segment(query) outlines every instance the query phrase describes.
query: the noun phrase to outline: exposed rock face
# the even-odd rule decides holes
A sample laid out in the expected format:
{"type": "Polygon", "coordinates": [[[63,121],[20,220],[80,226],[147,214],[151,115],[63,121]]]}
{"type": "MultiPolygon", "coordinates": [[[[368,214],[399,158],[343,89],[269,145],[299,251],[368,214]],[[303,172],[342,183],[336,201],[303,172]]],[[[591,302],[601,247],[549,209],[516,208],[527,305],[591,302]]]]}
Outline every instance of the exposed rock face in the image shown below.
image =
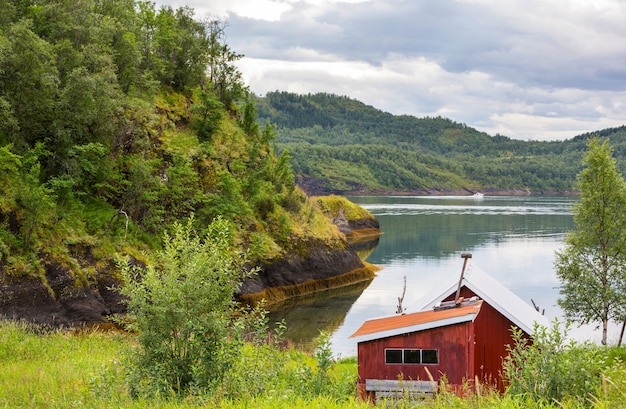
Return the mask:
{"type": "Polygon", "coordinates": [[[36,324],[54,327],[74,327],[108,322],[106,317],[111,314],[124,311],[124,306],[121,301],[122,297],[115,291],[110,289],[118,284],[116,280],[107,273],[100,274],[94,284],[88,286],[80,283],[68,274],[67,270],[55,265],[51,265],[46,268],[46,279],[49,289],[39,278],[5,276],[0,282],[0,317],[8,319],[25,320],[36,324]]]}
{"type": "Polygon", "coordinates": [[[380,227],[378,220],[374,219],[366,218],[362,218],[354,220],[347,220],[344,209],[340,209],[338,214],[332,219],[332,223],[336,225],[339,229],[339,230],[345,234],[351,233],[356,230],[367,229],[379,229],[380,227]]]}
{"type": "MultiPolygon", "coordinates": [[[[357,252],[359,242],[375,240],[381,234],[378,221],[368,213],[362,217],[348,218],[342,202],[338,210],[332,216],[332,211],[327,210],[326,214],[344,235],[349,245],[344,248],[331,248],[321,243],[307,245],[308,253],[305,257],[295,254],[289,255],[271,264],[263,265],[260,272],[255,276],[246,280],[243,284],[239,294],[240,299],[253,303],[263,298],[270,303],[305,294],[343,286],[374,278],[373,266],[365,264],[357,252]]],[[[347,204],[354,205],[344,199],[347,204]]]]}
{"type": "MultiPolygon", "coordinates": [[[[108,317],[112,314],[125,312],[126,308],[122,297],[114,288],[119,286],[117,279],[106,272],[99,273],[94,283],[85,284],[71,276],[67,270],[57,265],[49,265],[46,270],[47,287],[39,278],[23,277],[14,277],[4,274],[0,265],[0,318],[26,321],[55,328],[62,327],[79,327],[88,325],[109,323],[108,317]]],[[[262,292],[265,288],[297,286],[308,281],[317,281],[332,278],[364,267],[363,263],[352,248],[339,249],[322,246],[316,246],[308,250],[307,256],[289,255],[269,265],[264,265],[258,275],[246,281],[241,290],[241,294],[262,292]]]]}
{"type": "Polygon", "coordinates": [[[271,264],[262,266],[260,272],[255,276],[246,280],[241,287],[240,294],[249,294],[258,293],[269,287],[277,287],[298,285],[311,280],[320,280],[334,277],[365,266],[352,248],[341,249],[334,249],[326,247],[316,247],[309,250],[309,254],[305,257],[294,255],[289,255],[271,264]]]}

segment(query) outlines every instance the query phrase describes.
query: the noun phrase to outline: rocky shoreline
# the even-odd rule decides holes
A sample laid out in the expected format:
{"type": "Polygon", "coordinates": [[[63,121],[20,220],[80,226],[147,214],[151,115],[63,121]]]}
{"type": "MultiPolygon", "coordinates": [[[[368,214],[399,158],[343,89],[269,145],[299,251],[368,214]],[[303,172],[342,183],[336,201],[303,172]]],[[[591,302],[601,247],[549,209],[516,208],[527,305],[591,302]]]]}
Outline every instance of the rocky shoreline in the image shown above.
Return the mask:
{"type": "Polygon", "coordinates": [[[254,305],[262,300],[269,304],[279,303],[291,298],[372,280],[378,267],[364,262],[351,244],[365,242],[377,239],[382,234],[378,221],[367,211],[343,198],[335,197],[317,198],[317,203],[324,213],[346,238],[345,248],[331,248],[322,244],[309,243],[308,253],[305,257],[295,254],[289,255],[273,263],[261,266],[261,271],[255,276],[244,281],[237,299],[254,305]]]}
{"type": "MultiPolygon", "coordinates": [[[[104,271],[97,272],[93,282],[85,283],[73,277],[67,269],[57,265],[47,265],[44,279],[31,277],[13,277],[6,275],[0,281],[0,319],[24,321],[48,328],[77,328],[96,325],[103,326],[112,325],[111,317],[116,314],[125,313],[126,308],[122,295],[114,289],[121,284],[111,273],[104,271]]],[[[361,282],[371,281],[374,277],[377,267],[362,261],[351,247],[339,248],[317,245],[309,248],[306,256],[291,254],[284,257],[271,264],[262,265],[259,273],[244,282],[237,297],[239,301],[254,305],[263,299],[270,305],[296,297],[330,289],[335,289],[361,282]]]]}
{"type": "MultiPolygon", "coordinates": [[[[47,264],[43,277],[13,277],[5,273],[0,264],[0,319],[21,320],[49,328],[75,328],[97,325],[112,325],[111,316],[125,312],[126,308],[121,294],[114,289],[120,285],[115,275],[106,268],[96,270],[93,278],[86,282],[73,276],[68,269],[56,264],[47,264]]],[[[340,288],[373,279],[377,267],[362,261],[354,248],[348,244],[352,240],[357,242],[366,238],[374,239],[380,235],[377,221],[369,217],[350,219],[341,211],[341,216],[334,221],[346,238],[343,246],[333,247],[324,243],[312,241],[305,244],[306,254],[290,254],[270,264],[261,265],[260,273],[245,281],[238,295],[240,301],[255,303],[264,298],[269,304],[284,301],[288,299],[330,289],[340,288]]]]}
{"type": "MultiPolygon", "coordinates": [[[[259,274],[243,283],[238,295],[238,300],[253,304],[263,299],[272,305],[308,294],[367,282],[374,278],[377,267],[363,261],[360,256],[362,246],[374,242],[382,234],[377,220],[366,211],[350,202],[342,196],[327,195],[314,198],[346,239],[345,246],[334,248],[323,243],[306,243],[306,254],[290,254],[270,264],[261,265],[259,274]]],[[[111,315],[124,312],[125,308],[122,296],[114,288],[120,284],[113,274],[105,269],[97,272],[94,279],[88,283],[78,280],[62,267],[53,264],[45,266],[45,273],[42,278],[12,277],[4,274],[0,265],[0,317],[15,320],[24,320],[40,325],[52,327],[79,327],[89,325],[109,325],[111,315]]],[[[363,190],[343,192],[344,195],[362,196],[371,195],[470,196],[477,192],[469,189],[459,190],[430,190],[394,191],[367,191],[363,190]]],[[[573,191],[540,191],[487,189],[479,191],[487,196],[524,195],[578,195],[573,191]]]]}
{"type": "Polygon", "coordinates": [[[482,193],[488,196],[575,196],[580,193],[576,191],[532,190],[510,189],[480,189],[474,190],[468,189],[456,190],[434,189],[428,190],[404,190],[400,191],[380,190],[359,190],[331,192],[315,192],[314,194],[318,196],[331,195],[354,196],[470,196],[476,193],[482,193]]]}
{"type": "Polygon", "coordinates": [[[322,181],[313,177],[308,177],[298,176],[296,179],[298,186],[310,196],[328,196],[332,195],[347,196],[383,196],[387,195],[402,196],[463,196],[472,195],[479,192],[486,195],[497,196],[519,196],[542,195],[548,196],[575,195],[580,194],[576,191],[564,190],[536,190],[522,189],[473,188],[445,189],[436,188],[430,189],[394,190],[371,190],[359,188],[340,190],[334,189],[330,189],[324,186],[322,181]]]}

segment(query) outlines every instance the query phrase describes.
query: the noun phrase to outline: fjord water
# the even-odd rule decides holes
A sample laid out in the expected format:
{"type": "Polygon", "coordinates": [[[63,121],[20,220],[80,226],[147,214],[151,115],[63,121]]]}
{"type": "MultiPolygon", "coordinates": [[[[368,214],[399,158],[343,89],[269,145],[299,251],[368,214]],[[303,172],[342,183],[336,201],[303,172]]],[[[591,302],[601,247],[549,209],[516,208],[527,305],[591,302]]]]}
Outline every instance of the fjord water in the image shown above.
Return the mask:
{"type": "MultiPolygon", "coordinates": [[[[356,342],[348,337],[367,319],[394,314],[406,280],[406,292],[402,306],[410,310],[411,305],[442,283],[460,277],[463,263],[461,252],[473,253],[472,263],[488,273],[529,304],[535,303],[550,320],[563,315],[557,304],[559,284],[554,271],[555,250],[562,248],[566,232],[574,228],[571,208],[577,198],[562,196],[486,196],[482,198],[467,196],[356,196],[349,199],[370,211],[379,221],[383,234],[376,243],[371,243],[366,260],[382,268],[371,283],[336,293],[320,294],[314,299],[284,308],[272,315],[273,320],[285,318],[292,341],[304,344],[320,330],[330,331],[333,351],[336,356],[356,356],[356,342]]],[[[573,330],[575,338],[594,339],[587,329],[573,330]]]]}

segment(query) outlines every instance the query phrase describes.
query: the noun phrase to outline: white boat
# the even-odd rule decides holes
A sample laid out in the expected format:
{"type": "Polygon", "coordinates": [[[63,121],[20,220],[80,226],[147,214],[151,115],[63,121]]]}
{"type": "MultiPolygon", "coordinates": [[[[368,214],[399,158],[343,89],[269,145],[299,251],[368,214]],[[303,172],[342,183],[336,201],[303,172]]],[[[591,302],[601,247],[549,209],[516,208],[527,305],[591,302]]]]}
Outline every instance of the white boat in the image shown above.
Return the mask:
{"type": "Polygon", "coordinates": [[[477,192],[472,195],[473,198],[481,199],[484,198],[484,194],[479,192],[477,192]]]}

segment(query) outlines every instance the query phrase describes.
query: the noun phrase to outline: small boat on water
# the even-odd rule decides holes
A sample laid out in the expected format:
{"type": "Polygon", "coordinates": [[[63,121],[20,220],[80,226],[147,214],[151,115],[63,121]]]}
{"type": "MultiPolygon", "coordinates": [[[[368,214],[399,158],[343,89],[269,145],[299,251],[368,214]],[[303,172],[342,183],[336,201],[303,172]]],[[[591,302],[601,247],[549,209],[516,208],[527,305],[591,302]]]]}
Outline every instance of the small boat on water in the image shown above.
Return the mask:
{"type": "Polygon", "coordinates": [[[473,198],[480,199],[484,198],[484,194],[479,192],[477,192],[472,195],[473,198]]]}

